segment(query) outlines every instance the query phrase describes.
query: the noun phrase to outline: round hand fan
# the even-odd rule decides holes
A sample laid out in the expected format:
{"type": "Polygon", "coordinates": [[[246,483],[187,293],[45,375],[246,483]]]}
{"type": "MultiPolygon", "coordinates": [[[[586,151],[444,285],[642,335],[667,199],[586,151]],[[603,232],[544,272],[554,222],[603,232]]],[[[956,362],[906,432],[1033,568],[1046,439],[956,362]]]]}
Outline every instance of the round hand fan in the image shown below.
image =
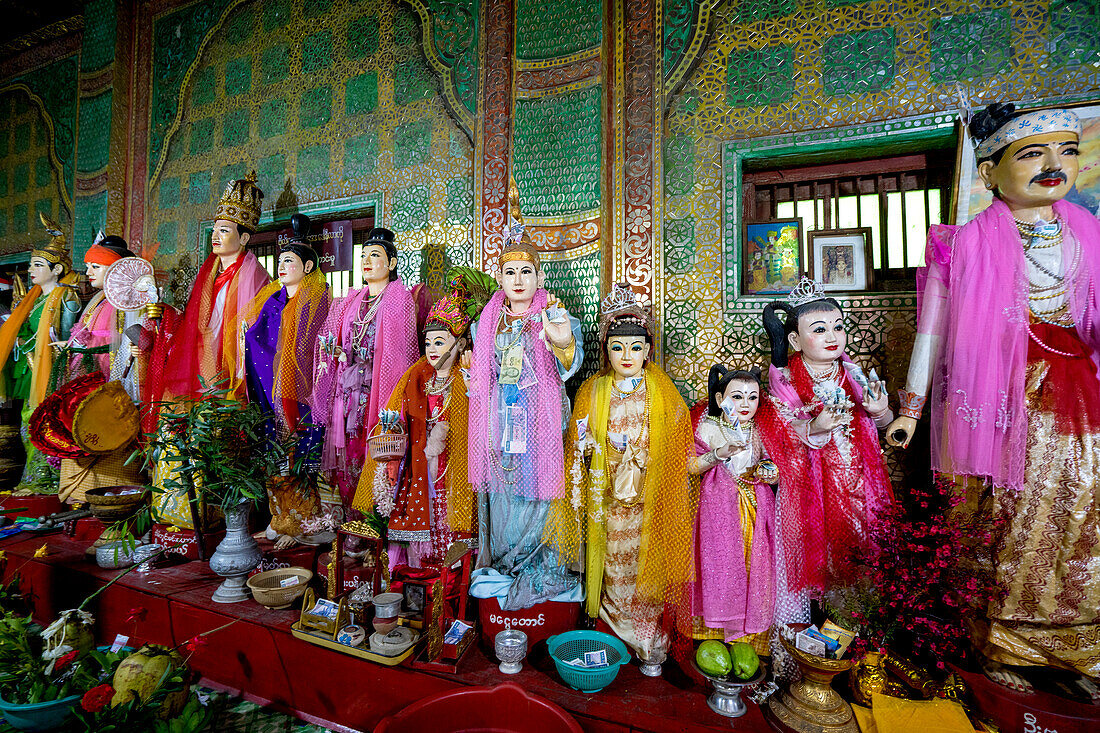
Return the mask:
{"type": "Polygon", "coordinates": [[[158,301],[158,295],[152,263],[139,257],[126,257],[115,262],[109,266],[104,277],[104,294],[109,303],[117,309],[124,310],[135,310],[158,301]]]}

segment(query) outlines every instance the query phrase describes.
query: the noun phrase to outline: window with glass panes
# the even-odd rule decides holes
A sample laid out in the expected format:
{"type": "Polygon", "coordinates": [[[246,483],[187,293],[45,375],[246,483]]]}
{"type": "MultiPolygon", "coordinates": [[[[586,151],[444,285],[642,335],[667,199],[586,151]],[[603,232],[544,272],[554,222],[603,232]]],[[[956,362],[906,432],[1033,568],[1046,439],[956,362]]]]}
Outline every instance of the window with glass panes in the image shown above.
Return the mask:
{"type": "MultiPolygon", "coordinates": [[[[329,284],[331,293],[334,298],[344,296],[349,289],[363,287],[362,271],[359,265],[363,244],[374,225],[374,218],[369,216],[364,218],[351,218],[353,247],[352,268],[347,271],[334,271],[325,274],[329,284]]],[[[289,229],[289,222],[284,222],[275,227],[270,227],[266,230],[257,232],[251,239],[248,246],[271,276],[276,277],[278,247],[276,243],[278,231],[289,229]]],[[[341,220],[341,216],[330,216],[325,219],[312,221],[311,231],[319,231],[324,222],[341,220]]]]}
{"type": "Polygon", "coordinates": [[[749,222],[798,217],[802,219],[803,232],[864,227],[870,228],[876,281],[884,289],[912,289],[915,268],[923,265],[928,226],[942,222],[949,213],[949,199],[953,177],[954,151],[931,151],[895,157],[747,172],[743,176],[744,218],[749,222]]]}

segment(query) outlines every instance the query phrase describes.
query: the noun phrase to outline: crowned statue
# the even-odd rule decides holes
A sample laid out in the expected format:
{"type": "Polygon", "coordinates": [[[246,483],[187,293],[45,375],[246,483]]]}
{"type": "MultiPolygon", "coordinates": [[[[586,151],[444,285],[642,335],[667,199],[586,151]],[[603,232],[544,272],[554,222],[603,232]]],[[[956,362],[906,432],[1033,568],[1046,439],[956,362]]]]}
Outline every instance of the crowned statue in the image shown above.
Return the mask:
{"type": "Polygon", "coordinates": [[[1100,388],[1096,370],[1100,340],[1100,223],[1088,210],[1064,200],[1078,177],[1080,122],[1071,110],[1017,111],[1012,104],[994,104],[974,114],[969,124],[981,178],[994,195],[993,204],[963,226],[936,226],[931,229],[916,340],[899,417],[888,430],[889,440],[907,446],[926,401],[931,401],[931,462],[939,477],[953,485],[960,511],[975,512],[998,532],[992,560],[994,574],[1004,593],[987,608],[988,623],[976,630],[975,643],[986,657],[989,677],[1017,690],[1030,691],[1026,667],[1061,667],[1093,680],[1100,679],[1100,388]]]}
{"type": "Polygon", "coordinates": [[[566,496],[556,502],[545,536],[565,560],[573,562],[583,558],[586,614],[606,624],[640,658],[644,675],[659,676],[675,629],[690,637],[690,608],[689,583],[693,578],[692,536],[696,505],[686,464],[694,454],[689,413],[681,395],[665,372],[651,360],[655,328],[648,308],[639,302],[627,284],[616,284],[602,303],[599,333],[604,368],[581,385],[566,436],[566,496]]]}
{"type": "Polygon", "coordinates": [[[580,584],[566,561],[542,537],[551,503],[565,494],[562,433],[567,412],[564,381],[579,371],[583,360],[581,325],[543,287],[545,279],[538,252],[527,237],[518,206],[518,194],[513,182],[509,192],[511,211],[497,279],[501,287],[490,299],[477,321],[471,367],[468,451],[469,481],[478,493],[479,554],[470,594],[480,598],[496,597],[504,611],[523,609],[548,600],[575,602],[581,599],[580,584]]]}
{"type": "MultiPolygon", "coordinates": [[[[31,414],[46,396],[55,355],[52,343],[67,341],[81,309],[80,299],[75,288],[80,275],[73,271],[70,249],[65,236],[56,223],[40,213],[40,219],[51,241],[32,249],[29,267],[30,288],[0,327],[0,358],[4,366],[0,380],[0,400],[22,400],[22,421],[25,426],[31,414]]],[[[27,461],[25,480],[32,483],[34,467],[40,463],[32,446],[26,441],[27,461]]]]}
{"type": "Polygon", "coordinates": [[[267,491],[272,520],[264,533],[278,551],[295,543],[316,544],[333,540],[332,532],[307,532],[302,525],[317,519],[321,512],[320,498],[314,479],[319,464],[323,429],[312,422],[310,402],[313,384],[317,335],[328,314],[332,299],[316,250],[307,242],[311,223],[307,215],[298,213],[291,217],[293,236],[280,247],[277,262],[277,280],[264,287],[246,308],[238,331],[241,340],[237,369],[240,384],[237,395],[240,400],[258,404],[269,416],[269,431],[274,440],[296,439],[282,474],[274,478],[267,491]]]}
{"type": "Polygon", "coordinates": [[[768,399],[762,401],[755,419],[764,448],[779,469],[776,518],[776,622],[808,622],[809,598],[850,586],[855,578],[852,554],[869,546],[869,528],[881,513],[893,503],[893,491],[877,432],[893,419],[885,387],[873,370],[869,376],[845,353],[848,341],[843,312],[836,300],[825,296],[818,284],[803,277],[786,301],[771,302],[764,310],[763,323],[772,347],[768,399]]]}
{"type": "Polygon", "coordinates": [[[700,477],[700,494],[695,543],[697,575],[693,588],[692,608],[697,621],[693,630],[696,639],[740,640],[753,644],[759,653],[769,654],[769,631],[773,621],[775,601],[775,494],[773,486],[779,479],[778,467],[769,457],[754,419],[762,399],[760,369],[728,369],[717,363],[709,369],[707,397],[693,412],[695,454],[687,469],[700,477]]]}
{"type": "Polygon", "coordinates": [[[387,403],[401,377],[417,359],[417,314],[415,301],[398,274],[398,257],[394,232],[382,227],[374,227],[362,245],[361,264],[364,286],[336,299],[313,345],[317,352],[315,383],[312,399],[314,421],[325,428],[325,438],[321,456],[321,469],[327,473],[345,503],[360,511],[369,511],[373,503],[370,483],[357,491],[367,454],[367,439],[378,423],[380,411],[387,403]]]}
{"type": "Polygon", "coordinates": [[[390,564],[404,563],[417,568],[428,562],[441,563],[454,540],[470,540],[475,530],[476,510],[467,470],[467,437],[469,406],[461,356],[470,354],[470,323],[477,318],[497,284],[487,275],[468,268],[454,268],[451,273],[450,292],[431,307],[424,326],[424,356],[408,369],[392,393],[385,409],[396,416],[406,439],[406,453],[376,464],[368,454],[360,482],[359,496],[365,492],[364,482],[370,482],[375,511],[388,518],[387,530],[390,564]]]}
{"type": "MultiPolygon", "coordinates": [[[[212,251],[201,267],[183,313],[171,308],[163,308],[162,322],[150,356],[145,395],[152,408],[146,412],[144,430],[155,430],[158,407],[180,397],[198,397],[207,389],[219,388],[231,391],[240,388],[241,380],[237,373],[238,329],[247,307],[271,278],[253,253],[246,248],[258,225],[264,196],[253,173],[243,179],[229,182],[215,210],[211,242],[212,251]]],[[[192,516],[185,494],[161,491],[154,494],[154,513],[158,520],[185,529],[192,529],[192,516]]],[[[163,488],[165,466],[158,466],[153,481],[163,488]]]]}

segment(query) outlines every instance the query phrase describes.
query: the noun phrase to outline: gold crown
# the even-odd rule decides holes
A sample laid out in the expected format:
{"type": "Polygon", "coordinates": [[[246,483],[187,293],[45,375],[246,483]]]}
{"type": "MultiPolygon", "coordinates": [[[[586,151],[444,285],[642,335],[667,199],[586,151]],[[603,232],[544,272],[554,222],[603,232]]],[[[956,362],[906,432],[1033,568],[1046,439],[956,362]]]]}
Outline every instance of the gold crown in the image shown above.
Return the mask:
{"type": "Polygon", "coordinates": [[[531,242],[524,223],[519,201],[519,191],[514,179],[510,175],[508,191],[508,223],[503,233],[504,240],[500,262],[501,268],[506,263],[513,260],[523,260],[532,262],[536,269],[540,269],[540,259],[538,250],[531,242]]]}
{"type": "Polygon", "coordinates": [[[54,265],[61,264],[64,268],[66,273],[72,269],[71,252],[68,245],[66,236],[55,221],[39,211],[40,220],[47,233],[51,238],[50,242],[43,245],[32,248],[31,256],[44,259],[54,265]]]}
{"type": "Polygon", "coordinates": [[[248,229],[253,232],[257,229],[261,211],[264,194],[256,185],[256,175],[253,171],[243,179],[232,181],[228,183],[216,210],[213,220],[226,220],[231,221],[248,229]]]}

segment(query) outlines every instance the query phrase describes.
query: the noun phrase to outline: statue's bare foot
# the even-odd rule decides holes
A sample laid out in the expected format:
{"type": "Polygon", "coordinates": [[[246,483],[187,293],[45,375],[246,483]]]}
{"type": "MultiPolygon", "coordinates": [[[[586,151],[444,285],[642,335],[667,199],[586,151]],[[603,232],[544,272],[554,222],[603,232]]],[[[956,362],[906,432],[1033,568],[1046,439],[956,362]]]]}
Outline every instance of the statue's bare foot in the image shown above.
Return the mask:
{"type": "Polygon", "coordinates": [[[265,529],[254,534],[253,538],[258,540],[263,539],[270,541],[274,541],[280,536],[269,524],[265,529]]]}
{"type": "Polygon", "coordinates": [[[982,664],[984,673],[988,678],[996,683],[1014,691],[1029,694],[1035,692],[1034,686],[1026,679],[1012,668],[990,660],[984,660],[982,664]]]}
{"type": "Polygon", "coordinates": [[[287,549],[298,543],[296,539],[289,535],[278,535],[278,537],[275,541],[274,548],[277,551],[287,549]]]}

